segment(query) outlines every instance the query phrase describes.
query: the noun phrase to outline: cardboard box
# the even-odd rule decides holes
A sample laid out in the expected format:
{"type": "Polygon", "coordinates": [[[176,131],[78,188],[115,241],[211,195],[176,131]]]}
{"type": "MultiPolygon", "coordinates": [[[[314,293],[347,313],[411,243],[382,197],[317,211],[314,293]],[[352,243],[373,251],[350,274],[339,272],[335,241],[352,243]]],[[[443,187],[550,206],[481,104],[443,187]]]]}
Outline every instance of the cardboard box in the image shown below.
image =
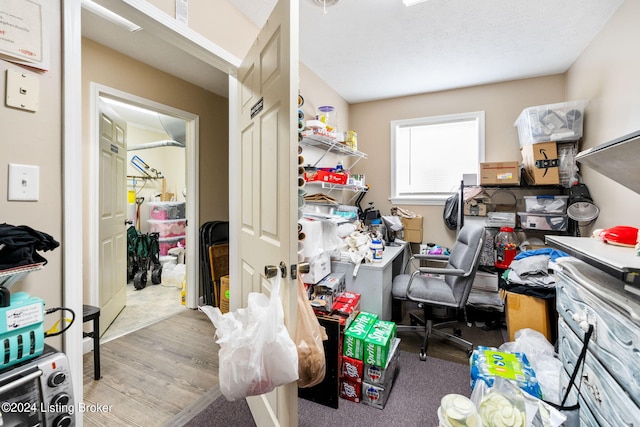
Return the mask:
{"type": "Polygon", "coordinates": [[[375,385],[381,385],[386,388],[391,385],[395,371],[397,367],[400,352],[398,350],[400,339],[398,338],[394,338],[390,351],[390,355],[385,366],[379,366],[366,363],[364,364],[363,373],[363,381],[375,385]]]}
{"type": "Polygon", "coordinates": [[[480,185],[519,185],[520,183],[519,163],[511,161],[512,162],[486,162],[480,164],[480,170],[481,174],[480,181],[480,185]]]}
{"type": "Polygon", "coordinates": [[[414,218],[401,218],[404,230],[403,239],[404,240],[411,243],[422,243],[423,227],[423,217],[420,215],[418,215],[414,218]]]}
{"type": "Polygon", "coordinates": [[[559,166],[559,162],[556,142],[544,142],[521,147],[521,152],[524,165],[524,178],[529,185],[554,185],[560,183],[559,166]]]}
{"type": "Polygon", "coordinates": [[[391,354],[391,345],[393,340],[396,336],[396,324],[390,321],[378,320],[372,327],[365,339],[364,358],[364,362],[369,365],[382,366],[386,366],[388,358],[391,354]]]}
{"type": "Polygon", "coordinates": [[[361,295],[357,293],[345,292],[334,302],[332,309],[332,315],[339,317],[341,326],[342,325],[347,329],[355,318],[356,318],[360,311],[360,303],[361,295]]]}
{"type": "Polygon", "coordinates": [[[223,314],[229,312],[229,298],[230,294],[229,285],[229,275],[221,276],[220,299],[220,307],[219,305],[220,310],[223,314]]]}
{"type": "Polygon", "coordinates": [[[330,257],[328,253],[324,252],[308,260],[310,269],[309,273],[302,275],[302,279],[304,283],[315,284],[321,281],[325,277],[331,273],[331,261],[330,257]]]}
{"type": "Polygon", "coordinates": [[[480,201],[472,199],[464,202],[464,215],[471,216],[487,216],[487,205],[480,201]]]}
{"type": "Polygon", "coordinates": [[[349,381],[360,384],[363,380],[364,365],[363,361],[345,356],[343,356],[342,361],[340,374],[341,378],[349,381]]]}
{"type": "Polygon", "coordinates": [[[315,170],[317,171],[309,172],[305,171],[304,178],[307,182],[312,182],[316,181],[325,182],[333,184],[340,184],[342,185],[347,184],[349,176],[347,173],[338,173],[330,172],[322,170],[315,170]]]}
{"type": "Polygon", "coordinates": [[[360,383],[349,381],[348,379],[340,378],[339,385],[339,396],[344,399],[359,403],[361,399],[362,388],[362,384],[360,383]]]}
{"type": "Polygon", "coordinates": [[[375,314],[365,312],[361,312],[351,324],[344,332],[343,347],[343,355],[349,357],[362,360],[364,353],[365,339],[368,335],[369,331],[377,320],[377,315],[375,314]]]}
{"type": "Polygon", "coordinates": [[[528,328],[533,329],[543,334],[551,344],[555,339],[555,330],[557,321],[555,319],[555,299],[543,299],[511,292],[506,292],[506,320],[509,338],[509,341],[515,341],[515,332],[521,329],[528,328]]]}
{"type": "Polygon", "coordinates": [[[397,363],[394,368],[389,367],[386,376],[384,384],[371,384],[365,380],[362,384],[361,403],[380,409],[384,409],[394,384],[398,371],[397,363]]]}

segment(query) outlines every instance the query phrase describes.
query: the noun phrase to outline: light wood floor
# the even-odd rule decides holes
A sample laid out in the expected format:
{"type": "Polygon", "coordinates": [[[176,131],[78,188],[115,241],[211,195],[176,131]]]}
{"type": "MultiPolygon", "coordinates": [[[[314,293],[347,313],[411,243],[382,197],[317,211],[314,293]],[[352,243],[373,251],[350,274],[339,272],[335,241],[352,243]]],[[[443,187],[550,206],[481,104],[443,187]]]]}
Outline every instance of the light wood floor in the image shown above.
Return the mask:
{"type": "Polygon", "coordinates": [[[84,413],[84,426],[134,426],[149,427],[165,425],[177,415],[182,413],[208,395],[215,394],[209,400],[217,397],[218,371],[218,347],[214,340],[214,327],[203,312],[188,309],[183,312],[137,331],[101,345],[101,368],[102,380],[93,381],[93,352],[84,355],[84,404],[111,405],[107,413],[84,413]]]}
{"type": "MultiPolygon", "coordinates": [[[[84,426],[132,427],[181,426],[221,395],[218,386],[218,347],[214,340],[214,327],[203,312],[185,309],[185,311],[134,332],[101,345],[101,359],[102,380],[93,381],[93,352],[84,355],[84,404],[112,405],[107,413],[84,413],[84,426]]],[[[462,322],[463,336],[477,344],[489,346],[499,346],[503,341],[503,331],[483,331],[480,327],[468,328],[462,322]]],[[[461,363],[469,363],[465,352],[447,343],[433,340],[427,352],[430,356],[461,363]]],[[[418,354],[421,339],[419,335],[404,333],[401,337],[401,349],[418,354]]]]}

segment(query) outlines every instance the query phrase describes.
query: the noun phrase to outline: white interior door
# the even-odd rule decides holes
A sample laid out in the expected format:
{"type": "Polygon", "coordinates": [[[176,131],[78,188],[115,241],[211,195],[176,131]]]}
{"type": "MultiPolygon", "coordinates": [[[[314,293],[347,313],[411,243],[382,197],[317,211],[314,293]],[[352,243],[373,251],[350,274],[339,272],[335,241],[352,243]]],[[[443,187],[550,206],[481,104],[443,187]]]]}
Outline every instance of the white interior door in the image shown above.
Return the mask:
{"type": "MultiPolygon", "coordinates": [[[[297,160],[298,30],[298,1],[279,1],[239,69],[237,79],[237,96],[234,114],[237,125],[230,149],[230,176],[239,194],[231,199],[231,248],[237,248],[237,259],[231,261],[231,274],[232,298],[239,297],[234,306],[246,306],[249,292],[270,292],[270,284],[263,274],[267,265],[279,266],[282,262],[286,267],[286,276],[282,285],[282,298],[286,325],[292,337],[295,332],[297,305],[297,281],[290,276],[292,264],[296,265],[297,180],[297,160]]],[[[271,393],[247,399],[257,426],[297,426],[297,384],[280,387],[271,393]]]]}
{"type": "Polygon", "coordinates": [[[119,121],[116,114],[109,111],[106,105],[100,103],[99,122],[99,262],[100,269],[99,282],[99,304],[101,311],[100,334],[104,332],[124,307],[126,303],[127,240],[126,235],[126,142],[125,123],[119,121]]]}

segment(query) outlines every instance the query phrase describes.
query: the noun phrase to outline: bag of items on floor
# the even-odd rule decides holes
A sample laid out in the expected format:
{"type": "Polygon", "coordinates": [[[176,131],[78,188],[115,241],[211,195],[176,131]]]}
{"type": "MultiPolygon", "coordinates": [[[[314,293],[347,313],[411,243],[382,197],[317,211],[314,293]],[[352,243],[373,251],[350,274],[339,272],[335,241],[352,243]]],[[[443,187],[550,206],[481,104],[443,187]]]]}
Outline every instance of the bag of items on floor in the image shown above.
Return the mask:
{"type": "Polygon", "coordinates": [[[303,388],[312,387],[322,382],[325,378],[326,370],[325,355],[323,341],[327,339],[326,331],[320,324],[310,304],[301,276],[298,276],[298,311],[297,320],[296,339],[299,363],[299,374],[298,387],[303,388]]]}
{"type": "Polygon", "coordinates": [[[298,356],[297,349],[284,324],[284,314],[280,298],[281,278],[279,274],[272,280],[271,296],[256,292],[249,293],[247,307],[223,314],[217,307],[202,306],[198,308],[207,315],[215,327],[217,339],[216,343],[220,345],[219,356],[219,379],[221,392],[227,400],[232,401],[246,397],[270,392],[279,386],[298,380],[298,356]]]}

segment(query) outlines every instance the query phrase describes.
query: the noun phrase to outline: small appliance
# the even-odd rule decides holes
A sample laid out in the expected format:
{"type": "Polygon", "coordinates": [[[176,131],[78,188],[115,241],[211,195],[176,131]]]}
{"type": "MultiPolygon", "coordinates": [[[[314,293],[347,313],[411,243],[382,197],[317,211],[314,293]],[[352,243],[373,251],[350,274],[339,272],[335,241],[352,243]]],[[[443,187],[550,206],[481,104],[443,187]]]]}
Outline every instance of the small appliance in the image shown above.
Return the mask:
{"type": "Polygon", "coordinates": [[[65,354],[46,344],[40,355],[25,362],[19,362],[8,368],[0,370],[0,400],[2,407],[0,414],[0,423],[4,426],[44,427],[55,426],[74,426],[76,412],[68,359],[65,354]]]}

